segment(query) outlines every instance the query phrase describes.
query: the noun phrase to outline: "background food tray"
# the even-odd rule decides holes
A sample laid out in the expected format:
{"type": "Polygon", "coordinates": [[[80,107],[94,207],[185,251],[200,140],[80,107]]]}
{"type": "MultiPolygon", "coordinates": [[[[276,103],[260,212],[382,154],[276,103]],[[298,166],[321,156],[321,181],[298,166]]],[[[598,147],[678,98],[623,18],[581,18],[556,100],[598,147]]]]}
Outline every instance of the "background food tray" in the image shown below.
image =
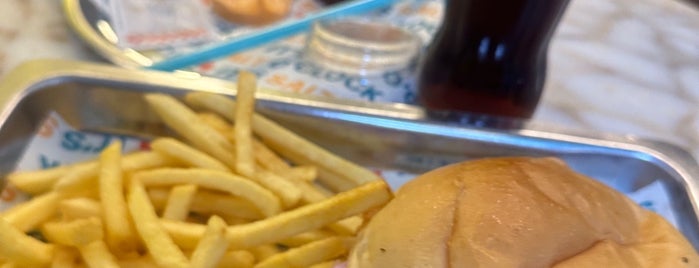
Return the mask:
{"type": "MultiPolygon", "coordinates": [[[[606,183],[623,192],[629,193],[657,181],[661,182],[668,190],[672,198],[670,206],[677,218],[677,225],[695,247],[699,249],[698,192],[699,167],[690,154],[675,146],[643,139],[587,133],[570,134],[560,130],[545,129],[522,122],[499,121],[502,126],[517,126],[517,128],[479,128],[454,122],[428,120],[423,111],[416,107],[319,99],[311,97],[286,96],[280,93],[261,91],[258,95],[258,110],[272,119],[330,150],[368,167],[418,173],[449,163],[477,157],[522,155],[531,156],[556,156],[563,159],[576,170],[606,183]]],[[[0,85],[0,102],[3,108],[0,118],[0,173],[3,177],[14,169],[30,139],[43,119],[51,112],[56,112],[78,130],[115,133],[144,137],[165,134],[167,130],[147,107],[141,96],[148,92],[162,92],[180,96],[191,90],[201,90],[233,95],[235,86],[228,82],[195,76],[183,76],[154,72],[121,69],[113,67],[76,62],[54,61],[39,61],[26,64],[7,75],[0,85]]]]}

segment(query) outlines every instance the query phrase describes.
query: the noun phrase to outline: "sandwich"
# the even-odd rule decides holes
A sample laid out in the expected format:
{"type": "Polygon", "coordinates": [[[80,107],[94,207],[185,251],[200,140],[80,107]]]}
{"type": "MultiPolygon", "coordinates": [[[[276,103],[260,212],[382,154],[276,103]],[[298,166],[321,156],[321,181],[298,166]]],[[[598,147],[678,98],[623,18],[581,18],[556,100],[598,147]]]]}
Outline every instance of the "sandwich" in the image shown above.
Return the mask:
{"type": "Polygon", "coordinates": [[[359,235],[358,241],[348,256],[347,268],[402,267],[552,267],[558,268],[588,267],[699,267],[699,255],[684,236],[662,217],[639,206],[621,193],[597,181],[576,172],[558,158],[520,158],[491,158],[454,164],[428,172],[402,186],[392,201],[375,214],[359,235]]]}

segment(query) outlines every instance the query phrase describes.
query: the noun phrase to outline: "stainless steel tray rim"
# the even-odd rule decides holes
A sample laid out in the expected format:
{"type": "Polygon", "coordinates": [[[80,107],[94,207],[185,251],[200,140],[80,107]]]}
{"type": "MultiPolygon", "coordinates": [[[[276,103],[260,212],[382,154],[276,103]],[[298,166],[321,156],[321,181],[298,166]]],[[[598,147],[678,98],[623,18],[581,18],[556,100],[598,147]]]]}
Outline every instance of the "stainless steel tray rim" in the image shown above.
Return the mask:
{"type": "MultiPolygon", "coordinates": [[[[686,195],[687,201],[682,206],[693,211],[694,219],[689,224],[690,228],[697,227],[697,217],[699,194],[699,168],[695,159],[683,149],[676,146],[629,136],[619,136],[603,134],[593,135],[576,135],[563,132],[551,132],[535,127],[529,128],[496,130],[485,128],[480,128],[448,122],[430,120],[419,108],[406,106],[400,107],[387,107],[368,103],[359,105],[344,103],[340,101],[330,101],[272,93],[261,92],[261,108],[274,108],[279,112],[290,111],[291,114],[306,114],[336,122],[376,127],[383,129],[458,139],[466,138],[470,141],[480,141],[484,143],[503,144],[546,151],[554,141],[558,147],[546,152],[562,154],[566,153],[632,156],[637,160],[652,163],[672,176],[673,182],[683,187],[682,195],[686,195]]],[[[44,60],[24,64],[6,76],[0,84],[0,101],[3,105],[3,110],[0,114],[0,125],[5,126],[12,111],[19,106],[24,98],[51,90],[50,85],[71,82],[84,82],[90,84],[105,85],[130,91],[143,93],[152,90],[180,95],[192,90],[198,90],[226,94],[234,98],[236,86],[231,82],[208,78],[140,70],[128,70],[111,66],[66,61],[44,60]]],[[[689,232],[695,234],[693,242],[699,246],[699,228],[689,232]]]]}

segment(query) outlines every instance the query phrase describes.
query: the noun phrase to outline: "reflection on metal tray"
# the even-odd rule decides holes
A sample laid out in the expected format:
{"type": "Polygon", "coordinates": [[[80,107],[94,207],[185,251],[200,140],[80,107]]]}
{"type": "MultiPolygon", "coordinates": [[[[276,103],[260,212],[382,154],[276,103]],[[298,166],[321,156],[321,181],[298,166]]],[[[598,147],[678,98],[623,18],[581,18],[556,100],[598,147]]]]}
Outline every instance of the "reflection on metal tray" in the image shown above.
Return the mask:
{"type": "MultiPolygon", "coordinates": [[[[258,107],[260,112],[317,143],[353,161],[371,167],[393,169],[419,173],[446,163],[479,157],[515,155],[560,157],[578,171],[614,186],[622,192],[631,192],[658,180],[668,188],[672,197],[671,206],[677,216],[678,227],[698,249],[699,243],[698,203],[699,199],[699,167],[694,159],[683,150],[671,145],[628,137],[618,137],[594,134],[575,135],[538,128],[521,121],[516,124],[519,128],[499,129],[475,127],[458,123],[429,120],[419,108],[402,105],[384,105],[368,103],[352,103],[285,96],[279,93],[262,91],[258,95],[258,107]],[[425,162],[420,159],[439,159],[435,161],[425,162]]],[[[131,70],[83,63],[56,61],[40,61],[26,64],[7,75],[0,85],[0,102],[4,107],[0,120],[0,175],[5,175],[12,170],[41,120],[51,111],[56,111],[75,127],[84,130],[115,132],[143,136],[162,134],[165,129],[140,98],[147,92],[164,92],[179,96],[191,90],[203,90],[231,95],[235,92],[232,84],[224,81],[198,77],[185,77],[162,73],[131,70]]]]}

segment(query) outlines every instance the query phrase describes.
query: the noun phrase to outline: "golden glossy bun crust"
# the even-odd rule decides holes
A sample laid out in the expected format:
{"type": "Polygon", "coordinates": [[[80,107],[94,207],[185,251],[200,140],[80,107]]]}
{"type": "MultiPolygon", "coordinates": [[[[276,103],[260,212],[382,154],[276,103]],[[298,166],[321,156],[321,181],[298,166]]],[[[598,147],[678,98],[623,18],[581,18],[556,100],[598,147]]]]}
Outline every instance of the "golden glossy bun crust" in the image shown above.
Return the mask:
{"type": "Polygon", "coordinates": [[[291,9],[292,0],[213,0],[212,3],[214,11],[220,16],[231,22],[258,26],[271,23],[280,20],[288,15],[291,9]]]}
{"type": "Polygon", "coordinates": [[[349,268],[400,267],[552,267],[560,268],[581,267],[699,267],[699,256],[684,236],[657,214],[643,209],[620,193],[596,181],[575,172],[556,158],[493,158],[455,164],[429,172],[404,185],[397,193],[395,199],[375,215],[363,231],[359,241],[349,256],[349,268]]]}

